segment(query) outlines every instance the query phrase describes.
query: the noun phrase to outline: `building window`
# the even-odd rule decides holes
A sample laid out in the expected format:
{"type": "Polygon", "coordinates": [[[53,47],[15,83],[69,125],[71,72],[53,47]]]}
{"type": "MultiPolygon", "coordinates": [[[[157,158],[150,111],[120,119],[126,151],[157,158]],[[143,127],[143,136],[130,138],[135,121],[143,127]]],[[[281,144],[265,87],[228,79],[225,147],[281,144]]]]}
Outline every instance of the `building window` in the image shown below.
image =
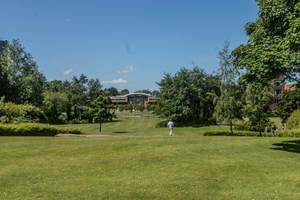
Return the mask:
{"type": "Polygon", "coordinates": [[[281,90],[275,90],[274,92],[275,96],[279,96],[281,94],[281,90]]]}
{"type": "Polygon", "coordinates": [[[276,80],[274,83],[275,86],[280,86],[281,85],[281,81],[280,80],[276,80]]]}

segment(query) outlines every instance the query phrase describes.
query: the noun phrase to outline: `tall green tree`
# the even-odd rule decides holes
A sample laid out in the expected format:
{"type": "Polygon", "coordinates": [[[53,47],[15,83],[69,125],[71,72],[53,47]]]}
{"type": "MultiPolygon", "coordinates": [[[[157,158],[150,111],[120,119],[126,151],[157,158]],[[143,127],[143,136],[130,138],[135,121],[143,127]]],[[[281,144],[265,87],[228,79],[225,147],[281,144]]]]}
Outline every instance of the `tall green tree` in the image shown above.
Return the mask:
{"type": "Polygon", "coordinates": [[[6,83],[2,85],[6,87],[2,91],[0,95],[5,96],[6,100],[9,101],[21,104],[24,103],[28,103],[37,106],[41,106],[43,101],[43,89],[46,79],[43,74],[39,72],[37,64],[33,59],[30,53],[26,52],[24,47],[20,43],[18,40],[13,40],[12,42],[7,44],[0,57],[0,75],[6,83]]]}
{"type": "Polygon", "coordinates": [[[218,57],[220,61],[219,67],[219,73],[221,78],[220,87],[221,95],[218,99],[215,109],[214,115],[218,121],[228,123],[230,127],[231,134],[233,134],[233,122],[238,119],[242,119],[242,112],[241,112],[243,104],[241,100],[242,94],[242,90],[238,84],[239,72],[236,66],[233,65],[231,54],[229,50],[229,43],[230,42],[226,41],[222,50],[218,52],[218,57]]]}
{"type": "Polygon", "coordinates": [[[68,86],[69,84],[64,83],[68,81],[66,81],[64,82],[60,80],[51,80],[53,81],[48,81],[45,86],[45,91],[57,92],[61,92],[66,91],[70,88],[68,86]]]}
{"type": "Polygon", "coordinates": [[[104,94],[107,96],[115,96],[119,95],[118,89],[114,87],[108,87],[110,88],[105,88],[104,90],[104,94]]]}
{"type": "Polygon", "coordinates": [[[172,119],[178,124],[183,123],[181,124],[191,123],[195,124],[208,123],[213,123],[213,110],[214,104],[213,99],[219,89],[213,85],[215,77],[207,75],[203,70],[197,67],[190,70],[185,68],[181,68],[173,77],[171,74],[164,74],[164,78],[158,84],[160,88],[156,110],[156,113],[163,117],[172,119]]]}
{"type": "Polygon", "coordinates": [[[247,81],[251,82],[255,81],[267,84],[270,80],[282,75],[292,80],[297,80],[296,74],[300,72],[300,27],[300,5],[299,0],[257,0],[259,8],[258,19],[254,22],[247,23],[245,27],[245,31],[249,39],[247,43],[239,46],[233,52],[235,59],[235,64],[244,68],[247,70],[247,81]]]}
{"type": "Polygon", "coordinates": [[[126,95],[130,93],[128,89],[124,89],[120,91],[119,94],[122,95],[126,95]]]}
{"type": "Polygon", "coordinates": [[[112,110],[113,109],[112,105],[109,104],[109,98],[104,96],[100,96],[93,101],[92,100],[91,106],[89,112],[93,122],[95,123],[99,123],[99,132],[103,131],[102,130],[102,123],[114,120],[112,119],[117,117],[116,116],[112,110]]]}
{"type": "Polygon", "coordinates": [[[0,97],[4,97],[9,100],[12,99],[13,99],[12,94],[14,90],[11,80],[13,80],[13,75],[12,70],[10,67],[9,50],[8,43],[3,43],[3,45],[1,49],[0,60],[0,86],[1,84],[0,91],[0,97]]]}
{"type": "Polygon", "coordinates": [[[87,97],[89,102],[90,102],[96,99],[97,98],[103,93],[102,86],[98,78],[94,79],[89,79],[87,86],[87,97]]]}
{"type": "Polygon", "coordinates": [[[56,124],[57,123],[65,123],[67,119],[67,116],[68,100],[66,92],[62,91],[56,92],[47,91],[44,93],[44,97],[43,108],[44,112],[48,119],[50,123],[56,124]]]}
{"type": "Polygon", "coordinates": [[[82,73],[78,79],[76,76],[73,76],[73,78],[71,82],[70,89],[68,92],[69,94],[69,101],[73,108],[73,117],[82,120],[83,116],[87,113],[88,109],[87,107],[88,103],[88,98],[87,94],[88,88],[87,90],[88,78],[84,75],[82,73]]]}
{"type": "Polygon", "coordinates": [[[286,91],[281,95],[280,100],[277,107],[276,112],[281,119],[284,124],[290,116],[295,110],[300,109],[300,83],[297,87],[296,85],[296,89],[292,91],[286,91]]]}
{"type": "Polygon", "coordinates": [[[259,131],[260,135],[264,128],[270,126],[269,111],[270,113],[270,105],[273,100],[273,96],[271,92],[269,87],[259,83],[252,83],[247,86],[246,93],[246,98],[247,104],[243,107],[243,111],[245,118],[246,116],[249,120],[250,126],[253,130],[259,131]]]}

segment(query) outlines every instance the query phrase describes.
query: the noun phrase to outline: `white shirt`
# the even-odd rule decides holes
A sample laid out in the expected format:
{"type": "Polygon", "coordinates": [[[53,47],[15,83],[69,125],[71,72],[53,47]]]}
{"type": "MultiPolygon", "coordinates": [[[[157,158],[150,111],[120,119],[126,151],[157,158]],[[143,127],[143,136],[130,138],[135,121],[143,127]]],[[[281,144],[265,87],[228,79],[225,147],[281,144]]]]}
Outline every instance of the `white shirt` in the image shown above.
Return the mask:
{"type": "Polygon", "coordinates": [[[168,128],[173,128],[174,127],[174,123],[171,121],[169,121],[167,125],[168,128]]]}

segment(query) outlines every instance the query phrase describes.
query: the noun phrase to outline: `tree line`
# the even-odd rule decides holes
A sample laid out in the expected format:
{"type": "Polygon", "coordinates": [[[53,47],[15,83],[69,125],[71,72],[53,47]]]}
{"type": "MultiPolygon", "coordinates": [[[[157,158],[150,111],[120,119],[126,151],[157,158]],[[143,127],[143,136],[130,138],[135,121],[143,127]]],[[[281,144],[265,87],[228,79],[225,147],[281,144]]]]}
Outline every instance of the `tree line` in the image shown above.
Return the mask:
{"type": "Polygon", "coordinates": [[[297,0],[256,0],[259,8],[258,17],[256,21],[245,24],[245,32],[248,37],[248,42],[237,47],[231,52],[229,50],[229,43],[225,42],[223,49],[219,52],[218,56],[220,61],[218,74],[214,75],[208,75],[198,68],[194,68],[191,70],[181,69],[173,76],[167,73],[159,84],[160,88],[159,96],[161,100],[158,104],[159,109],[158,113],[163,116],[167,117],[182,123],[192,123],[196,124],[203,123],[225,122],[229,124],[232,132],[232,125],[234,120],[246,118],[249,119],[244,125],[250,129],[262,131],[264,127],[270,126],[270,105],[273,101],[274,94],[271,93],[271,81],[281,76],[294,84],[296,89],[290,92],[284,92],[281,97],[277,110],[273,113],[281,117],[284,124],[288,118],[295,110],[299,109],[300,103],[299,88],[300,58],[300,2],[297,0]]]}
{"type": "MultiPolygon", "coordinates": [[[[25,48],[21,45],[19,40],[14,40],[11,42],[5,41],[1,47],[0,58],[0,92],[1,102],[0,115],[2,115],[2,122],[9,122],[12,118],[7,116],[11,116],[13,108],[18,107],[16,110],[24,110],[15,114],[19,119],[24,118],[24,112],[36,112],[37,109],[33,110],[30,106],[24,107],[16,105],[29,105],[34,106],[44,113],[38,116],[44,116],[42,121],[47,121],[51,123],[63,123],[70,122],[74,123],[99,121],[100,118],[95,117],[95,104],[104,105],[109,105],[109,96],[124,95],[129,93],[129,89],[124,89],[119,91],[114,87],[104,88],[98,78],[92,79],[82,74],[78,77],[74,76],[71,81],[65,80],[66,81],[58,80],[47,81],[46,77],[38,70],[38,66],[30,53],[26,52],[25,48]],[[4,106],[5,102],[9,103],[4,106]],[[102,103],[98,104],[100,100],[102,103]]],[[[146,89],[137,92],[156,93],[146,89]]],[[[106,116],[106,120],[111,120],[112,114],[106,116]]],[[[106,111],[112,110],[111,106],[107,106],[106,111]]]]}

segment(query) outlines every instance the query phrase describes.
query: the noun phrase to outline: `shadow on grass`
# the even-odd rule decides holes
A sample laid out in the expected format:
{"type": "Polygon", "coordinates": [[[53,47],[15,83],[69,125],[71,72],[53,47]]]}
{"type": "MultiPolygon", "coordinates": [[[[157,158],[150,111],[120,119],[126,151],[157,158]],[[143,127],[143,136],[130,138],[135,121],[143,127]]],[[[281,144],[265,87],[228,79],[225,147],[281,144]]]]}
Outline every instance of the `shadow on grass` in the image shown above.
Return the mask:
{"type": "Polygon", "coordinates": [[[272,144],[275,146],[277,147],[271,148],[271,149],[275,150],[288,151],[286,152],[300,153],[300,140],[292,140],[290,141],[284,141],[280,143],[278,143],[272,144]]]}
{"type": "Polygon", "coordinates": [[[124,134],[129,133],[131,132],[123,131],[115,131],[111,133],[118,134],[124,134]]]}
{"type": "Polygon", "coordinates": [[[112,120],[114,121],[104,122],[107,123],[112,123],[124,121],[125,120],[117,119],[112,120]]]}

